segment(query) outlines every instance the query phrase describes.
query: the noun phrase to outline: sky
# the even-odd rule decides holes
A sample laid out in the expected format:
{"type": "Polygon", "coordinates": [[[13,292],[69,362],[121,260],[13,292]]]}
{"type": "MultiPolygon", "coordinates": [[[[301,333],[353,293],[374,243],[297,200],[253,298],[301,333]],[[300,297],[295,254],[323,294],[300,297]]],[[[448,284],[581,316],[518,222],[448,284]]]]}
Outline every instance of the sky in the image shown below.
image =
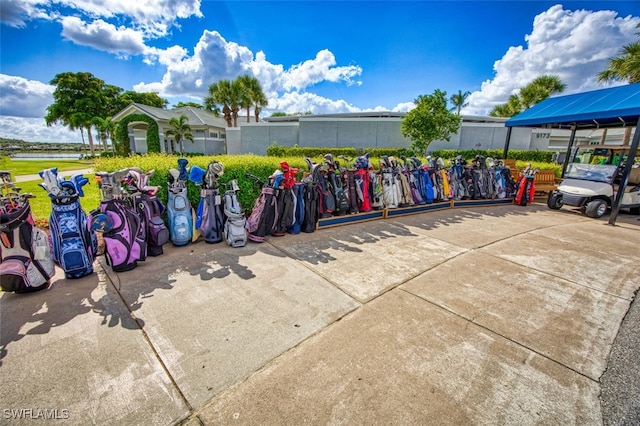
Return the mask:
{"type": "Polygon", "coordinates": [[[618,55],[624,45],[637,41],[640,21],[640,1],[554,1],[485,0],[342,1],[78,0],[0,0],[0,137],[45,142],[82,142],[81,133],[57,124],[47,128],[44,118],[55,88],[48,83],[60,72],[88,72],[110,84],[129,90],[159,93],[171,106],[181,101],[202,103],[211,83],[248,74],[257,77],[269,102],[262,115],[311,111],[315,114],[382,110],[403,112],[410,111],[416,98],[442,89],[449,96],[459,91],[471,93],[462,114],[484,115],[540,75],[557,75],[567,87],[563,95],[608,87],[596,81],[595,75],[606,68],[610,58],[618,55]]]}

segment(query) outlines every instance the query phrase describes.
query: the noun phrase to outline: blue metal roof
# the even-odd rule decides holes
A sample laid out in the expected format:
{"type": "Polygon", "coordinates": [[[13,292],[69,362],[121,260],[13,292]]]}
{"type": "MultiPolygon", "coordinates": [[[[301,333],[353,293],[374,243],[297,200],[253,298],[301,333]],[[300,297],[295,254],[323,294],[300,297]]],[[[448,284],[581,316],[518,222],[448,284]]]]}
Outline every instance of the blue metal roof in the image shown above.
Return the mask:
{"type": "Polygon", "coordinates": [[[635,126],[640,118],[640,83],[636,83],[587,92],[549,98],[539,103],[510,119],[504,125],[508,127],[568,127],[575,124],[580,129],[589,128],[635,126]]]}

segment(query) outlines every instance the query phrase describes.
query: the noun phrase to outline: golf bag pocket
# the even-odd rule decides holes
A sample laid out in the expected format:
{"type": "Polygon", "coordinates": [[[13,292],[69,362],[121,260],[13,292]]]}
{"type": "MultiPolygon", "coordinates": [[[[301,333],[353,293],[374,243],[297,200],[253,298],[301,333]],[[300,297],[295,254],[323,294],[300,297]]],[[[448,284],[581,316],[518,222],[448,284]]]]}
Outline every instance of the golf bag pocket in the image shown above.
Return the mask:
{"type": "Polygon", "coordinates": [[[154,246],[161,246],[169,241],[169,232],[161,217],[157,216],[153,217],[149,220],[149,242],[154,246]]]}
{"type": "Polygon", "coordinates": [[[103,234],[105,245],[105,255],[107,262],[112,268],[114,272],[123,272],[136,268],[138,260],[144,260],[146,253],[146,243],[140,240],[139,236],[141,232],[142,223],[139,217],[131,210],[126,207],[121,200],[112,200],[101,203],[101,211],[107,215],[107,223],[110,223],[109,229],[105,230],[103,234]]]}
{"type": "Polygon", "coordinates": [[[46,285],[49,279],[40,272],[30,258],[23,256],[17,256],[12,258],[4,260],[0,266],[1,286],[3,291],[20,293],[32,291],[35,291],[46,285]]]}
{"type": "Polygon", "coordinates": [[[223,218],[221,197],[216,189],[201,189],[201,197],[197,211],[197,216],[199,225],[199,229],[206,243],[217,243],[223,241],[223,218]]]}
{"type": "Polygon", "coordinates": [[[41,230],[35,227],[26,219],[31,211],[27,211],[16,227],[12,226],[2,232],[2,236],[0,244],[0,287],[3,291],[21,293],[36,291],[47,287],[50,279],[55,273],[54,263],[51,258],[46,234],[41,230]]]}
{"type": "Polygon", "coordinates": [[[242,247],[246,245],[247,239],[245,225],[246,227],[246,219],[236,195],[235,191],[226,191],[224,197],[224,212],[226,219],[223,229],[223,236],[228,245],[232,247],[242,247]]]}
{"type": "Polygon", "coordinates": [[[191,241],[193,233],[193,221],[191,209],[186,193],[186,187],[177,192],[169,191],[168,196],[168,218],[169,222],[170,238],[173,244],[177,246],[182,246],[187,244],[191,241]]]}
{"type": "Polygon", "coordinates": [[[168,230],[161,216],[164,211],[164,206],[160,200],[147,194],[141,194],[135,198],[136,210],[141,217],[144,218],[144,223],[146,230],[148,256],[157,256],[164,253],[162,246],[168,242],[170,238],[168,230]]]}
{"type": "Polygon", "coordinates": [[[59,204],[53,203],[50,218],[50,234],[49,239],[52,251],[53,260],[63,269],[66,278],[78,278],[93,273],[92,265],[97,251],[97,238],[94,231],[87,226],[87,218],[77,198],[69,204],[59,204]]]}
{"type": "Polygon", "coordinates": [[[244,217],[240,218],[235,218],[237,219],[227,218],[224,227],[224,236],[226,241],[229,246],[234,247],[242,247],[246,245],[247,239],[246,231],[244,225],[245,225],[245,221],[244,217]]]}

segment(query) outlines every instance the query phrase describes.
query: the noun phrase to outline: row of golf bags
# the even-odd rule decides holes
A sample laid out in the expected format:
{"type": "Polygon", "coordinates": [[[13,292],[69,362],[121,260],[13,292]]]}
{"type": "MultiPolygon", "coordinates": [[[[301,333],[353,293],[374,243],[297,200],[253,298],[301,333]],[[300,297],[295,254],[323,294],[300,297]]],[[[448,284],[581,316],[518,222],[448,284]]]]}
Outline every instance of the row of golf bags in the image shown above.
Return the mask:
{"type": "Polygon", "coordinates": [[[443,160],[428,158],[426,164],[416,157],[408,159],[402,156],[403,164],[398,163],[394,157],[382,156],[379,170],[374,169],[367,154],[358,157],[352,165],[349,158],[341,156],[344,166],[330,154],[325,154],[323,164],[317,164],[307,157],[308,173],[299,181],[295,181],[299,169],[291,168],[285,161],[280,164],[281,168],[273,173],[266,182],[253,175],[246,175],[262,187],[261,194],[256,201],[251,214],[246,221],[249,240],[262,243],[267,235],[281,236],[287,233],[313,232],[320,218],[365,212],[377,209],[404,207],[450,200],[475,199],[487,199],[512,197],[516,194],[518,186],[512,179],[510,169],[499,160],[476,156],[469,165],[463,157],[456,157],[449,168],[445,168],[443,160]]]}
{"type": "Polygon", "coordinates": [[[476,199],[489,199],[511,197],[515,195],[517,187],[511,176],[511,170],[500,161],[480,156],[475,157],[470,164],[461,156],[456,157],[449,168],[445,167],[443,160],[429,157],[424,164],[418,157],[402,158],[402,165],[393,156],[381,156],[379,170],[374,169],[367,154],[357,158],[352,167],[350,159],[342,156],[345,168],[330,154],[326,154],[318,172],[313,169],[318,166],[308,161],[313,180],[318,186],[318,216],[322,217],[367,212],[376,209],[404,207],[451,200],[476,199]]]}
{"type": "Polygon", "coordinates": [[[58,264],[67,278],[78,278],[93,273],[93,263],[98,253],[98,240],[96,232],[101,232],[104,243],[104,254],[107,262],[116,273],[133,269],[148,256],[163,255],[163,245],[171,241],[176,247],[194,241],[201,235],[206,242],[213,243],[224,241],[237,248],[246,244],[245,216],[236,196],[238,190],[237,181],[230,182],[226,191],[220,195],[217,180],[224,170],[222,164],[213,161],[206,171],[196,166],[192,167],[189,179],[201,187],[201,198],[197,209],[192,209],[186,194],[187,159],[178,159],[178,169],[171,169],[168,178],[168,202],[166,206],[156,197],[160,187],[148,185],[153,170],[146,173],[135,167],[111,173],[101,172],[95,174],[101,193],[101,204],[87,215],[80,204],[80,197],[84,196],[83,186],[89,182],[81,173],[66,179],[58,175],[56,167],[39,172],[43,182],[39,184],[50,196],[52,209],[49,220],[49,235],[35,226],[28,200],[34,194],[23,194],[11,181],[9,171],[0,171],[2,182],[2,195],[0,201],[0,288],[4,291],[21,293],[47,288],[58,264]],[[166,210],[168,227],[161,217],[166,210]]]}
{"type": "Polygon", "coordinates": [[[237,198],[237,181],[231,181],[225,191],[221,193],[218,178],[225,172],[222,163],[212,161],[205,170],[198,166],[188,167],[188,160],[180,157],[177,168],[171,168],[167,177],[167,202],[166,207],[156,196],[161,187],[148,185],[154,170],[144,173],[139,168],[131,168],[111,173],[96,173],[101,193],[101,202],[99,208],[92,212],[88,219],[91,228],[102,232],[105,245],[105,256],[108,263],[116,273],[136,268],[138,261],[144,261],[147,256],[158,256],[163,254],[163,245],[169,242],[176,246],[183,246],[197,240],[200,236],[208,243],[226,242],[232,247],[240,247],[246,244],[245,217],[237,198]],[[196,209],[192,207],[187,194],[188,180],[200,187],[200,200],[196,209]],[[166,210],[167,226],[162,217],[166,210]]]}

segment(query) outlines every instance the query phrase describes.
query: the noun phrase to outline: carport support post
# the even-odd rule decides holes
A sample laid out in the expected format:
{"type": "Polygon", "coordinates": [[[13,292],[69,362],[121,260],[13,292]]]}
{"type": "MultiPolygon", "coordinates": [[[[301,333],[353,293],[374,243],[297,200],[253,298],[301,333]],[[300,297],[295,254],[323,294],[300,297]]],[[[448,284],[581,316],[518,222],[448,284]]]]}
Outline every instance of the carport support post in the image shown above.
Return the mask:
{"type": "Polygon", "coordinates": [[[574,123],[571,127],[571,133],[568,145],[567,150],[563,163],[562,171],[561,176],[563,179],[565,174],[571,154],[575,140],[576,130],[576,126],[574,123]]]}
{"type": "Polygon", "coordinates": [[[503,154],[503,159],[506,161],[509,148],[512,130],[512,127],[508,127],[506,136],[503,154]]]}
{"type": "Polygon", "coordinates": [[[615,225],[615,222],[620,209],[620,203],[625,191],[637,151],[640,140],[640,133],[639,129],[640,123],[640,117],[636,126],[636,127],[627,160],[622,175],[620,184],[614,201],[609,219],[609,225],[615,225]]]}

